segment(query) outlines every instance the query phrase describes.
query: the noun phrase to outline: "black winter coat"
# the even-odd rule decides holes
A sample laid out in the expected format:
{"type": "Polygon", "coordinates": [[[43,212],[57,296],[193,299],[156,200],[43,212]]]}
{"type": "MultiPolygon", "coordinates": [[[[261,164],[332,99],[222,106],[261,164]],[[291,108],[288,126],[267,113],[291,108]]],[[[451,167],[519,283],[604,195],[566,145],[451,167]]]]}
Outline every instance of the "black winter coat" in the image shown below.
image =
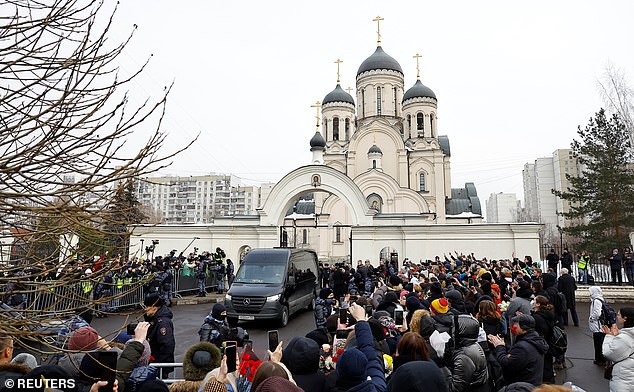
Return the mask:
{"type": "MultiPolygon", "coordinates": [[[[163,305],[153,316],[145,316],[145,321],[150,322],[151,326],[148,330],[147,338],[151,348],[151,353],[156,363],[175,363],[174,356],[175,342],[172,319],[173,315],[170,309],[163,305]]],[[[164,368],[164,372],[169,373],[173,371],[173,368],[164,368]]]]}
{"type": "Polygon", "coordinates": [[[548,345],[544,339],[535,331],[531,331],[521,335],[517,336],[515,344],[509,348],[502,345],[496,347],[494,353],[503,370],[504,378],[507,383],[512,383],[521,381],[530,383],[536,386],[542,384],[544,355],[548,350],[548,345]]]}
{"type": "Polygon", "coordinates": [[[566,298],[566,304],[568,309],[573,309],[575,306],[576,297],[575,299],[575,292],[577,288],[576,282],[573,276],[569,274],[564,274],[558,278],[558,290],[563,293],[566,298]]]}

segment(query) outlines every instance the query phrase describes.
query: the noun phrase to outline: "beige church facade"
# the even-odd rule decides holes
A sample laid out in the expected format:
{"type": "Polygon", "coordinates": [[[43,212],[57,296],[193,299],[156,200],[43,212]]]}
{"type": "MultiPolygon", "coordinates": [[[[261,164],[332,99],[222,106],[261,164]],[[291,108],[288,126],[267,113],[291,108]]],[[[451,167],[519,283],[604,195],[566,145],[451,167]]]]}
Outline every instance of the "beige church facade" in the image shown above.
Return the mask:
{"type": "Polygon", "coordinates": [[[318,108],[317,130],[311,140],[312,162],[287,174],[271,190],[254,216],[216,218],[213,224],[199,225],[184,225],[134,226],[130,254],[138,254],[142,241],[160,240],[155,252],[166,253],[173,249],[181,250],[192,241],[201,249],[224,248],[229,258],[237,260],[249,249],[259,247],[288,246],[315,249],[322,261],[370,259],[375,262],[381,257],[396,255],[399,259],[426,260],[450,251],[456,251],[496,258],[530,255],[535,259],[539,258],[539,224],[483,224],[480,202],[473,182],[461,188],[451,188],[450,144],[447,136],[439,134],[438,101],[434,92],[423,84],[418,74],[413,86],[405,88],[404,73],[399,63],[379,46],[374,53],[362,62],[357,72],[355,97],[342,89],[338,80],[334,89],[325,96],[318,108]]]}

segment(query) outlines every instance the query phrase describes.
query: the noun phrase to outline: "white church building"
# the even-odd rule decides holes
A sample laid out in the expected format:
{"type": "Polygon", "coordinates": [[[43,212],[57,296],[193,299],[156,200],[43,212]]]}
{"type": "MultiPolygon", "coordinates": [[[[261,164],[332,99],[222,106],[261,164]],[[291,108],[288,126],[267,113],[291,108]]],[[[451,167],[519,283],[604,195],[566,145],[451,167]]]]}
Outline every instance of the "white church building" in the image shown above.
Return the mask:
{"type": "Polygon", "coordinates": [[[204,251],[222,247],[230,259],[237,260],[250,248],[285,246],[314,249],[322,261],[370,259],[375,265],[380,257],[395,257],[399,259],[424,260],[452,251],[475,254],[480,257],[505,258],[530,256],[539,260],[539,225],[534,223],[494,224],[483,223],[480,201],[473,183],[466,183],[462,188],[451,188],[450,144],[447,136],[439,135],[438,100],[434,92],[421,82],[418,71],[416,83],[408,88],[404,85],[404,73],[399,63],[384,51],[379,42],[376,51],[361,63],[357,72],[355,97],[342,89],[338,79],[335,88],[324,97],[318,108],[317,130],[310,141],[312,163],[289,172],[272,188],[253,216],[217,218],[209,225],[137,225],[132,227],[131,254],[140,254],[142,241],[160,240],[155,254],[166,253],[173,249],[187,253],[195,246],[204,251]]]}

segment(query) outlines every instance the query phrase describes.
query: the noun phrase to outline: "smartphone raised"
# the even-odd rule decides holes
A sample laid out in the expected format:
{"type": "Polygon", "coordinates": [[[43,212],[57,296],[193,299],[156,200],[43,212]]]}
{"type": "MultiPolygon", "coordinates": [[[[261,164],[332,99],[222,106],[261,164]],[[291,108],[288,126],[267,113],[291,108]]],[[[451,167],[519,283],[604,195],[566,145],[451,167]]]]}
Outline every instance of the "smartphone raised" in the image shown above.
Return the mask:
{"type": "Polygon", "coordinates": [[[138,323],[131,323],[127,325],[126,330],[127,335],[134,336],[135,334],[135,330],[138,325],[138,323]]]}
{"type": "Polygon", "coordinates": [[[367,316],[372,316],[373,312],[373,308],[372,305],[366,305],[364,306],[367,316]]]}
{"type": "Polygon", "coordinates": [[[113,391],[114,383],[116,378],[117,360],[117,352],[113,351],[99,351],[98,354],[98,362],[101,366],[100,373],[100,380],[109,382],[106,386],[99,388],[99,391],[111,392],[113,391]]]}
{"type": "Polygon", "coordinates": [[[339,320],[341,324],[343,324],[347,325],[348,323],[348,309],[340,309],[339,312],[339,320]]]}
{"type": "Polygon", "coordinates": [[[471,287],[475,287],[476,279],[472,278],[468,278],[468,286],[471,287]]]}
{"type": "Polygon", "coordinates": [[[269,331],[268,332],[268,347],[269,351],[274,352],[276,349],[279,343],[279,335],[278,330],[271,330],[269,331]]]}
{"type": "Polygon", "coordinates": [[[351,330],[345,329],[340,329],[336,331],[336,338],[346,340],[351,330]]]}
{"type": "Polygon", "coordinates": [[[400,327],[403,325],[404,315],[403,310],[395,310],[394,315],[395,326],[400,327]]]}
{"type": "Polygon", "coordinates": [[[233,345],[227,345],[225,348],[225,353],[227,360],[227,371],[228,373],[235,372],[236,370],[237,354],[237,346],[233,345]]]}

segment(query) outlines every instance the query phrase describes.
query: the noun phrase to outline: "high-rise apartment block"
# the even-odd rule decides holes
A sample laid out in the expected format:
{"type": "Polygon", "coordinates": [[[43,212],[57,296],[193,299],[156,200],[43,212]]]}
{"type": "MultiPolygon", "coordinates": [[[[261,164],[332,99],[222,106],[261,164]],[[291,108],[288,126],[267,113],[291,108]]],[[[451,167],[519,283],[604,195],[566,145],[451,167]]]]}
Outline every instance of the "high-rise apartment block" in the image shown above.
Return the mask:
{"type": "Polygon", "coordinates": [[[525,163],[523,171],[524,195],[526,216],[528,220],[544,224],[543,238],[550,241],[560,237],[559,228],[570,226],[570,221],[559,214],[568,212],[570,207],[568,202],[557,198],[551,190],[566,191],[570,187],[565,175],[577,176],[579,172],[577,161],[570,149],[559,149],[554,151],[552,157],[537,158],[534,163],[525,163]]]}
{"type": "Polygon", "coordinates": [[[492,193],[486,203],[487,218],[487,222],[492,223],[515,223],[520,222],[521,205],[517,198],[515,193],[492,193]]]}
{"type": "Polygon", "coordinates": [[[260,188],[256,186],[248,186],[241,184],[240,178],[232,175],[208,175],[206,176],[172,177],[144,178],[137,182],[135,189],[139,201],[142,205],[153,208],[153,212],[162,217],[162,223],[211,223],[216,216],[256,215],[256,210],[260,201],[260,188]]]}

